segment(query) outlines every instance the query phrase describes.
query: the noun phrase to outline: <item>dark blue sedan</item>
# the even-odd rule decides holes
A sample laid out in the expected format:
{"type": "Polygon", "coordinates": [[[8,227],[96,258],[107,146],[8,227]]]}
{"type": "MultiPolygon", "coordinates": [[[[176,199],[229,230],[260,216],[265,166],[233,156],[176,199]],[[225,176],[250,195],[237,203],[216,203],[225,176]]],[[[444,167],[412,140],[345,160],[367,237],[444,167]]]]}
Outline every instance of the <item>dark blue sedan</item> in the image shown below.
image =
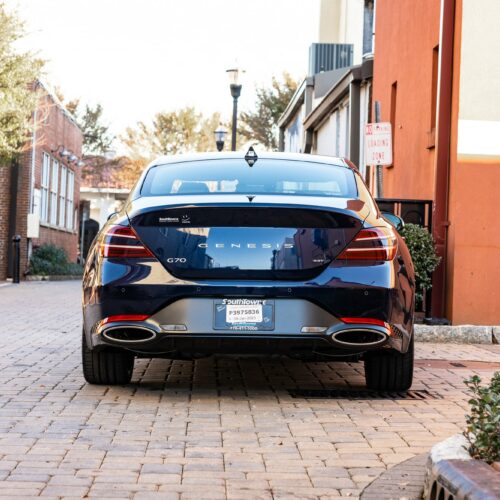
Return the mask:
{"type": "Polygon", "coordinates": [[[143,172],[122,211],[112,216],[97,236],[89,252],[83,282],[83,323],[82,348],[84,377],[88,382],[98,384],[123,384],[130,381],[135,357],[182,359],[193,359],[218,353],[267,355],[280,354],[308,361],[364,361],[367,386],[376,390],[401,391],[411,387],[413,370],[414,269],[406,246],[397,231],[402,221],[391,214],[381,214],[355,167],[345,159],[278,153],[255,154],[252,149],[247,153],[212,153],[158,158],[143,172]]]}

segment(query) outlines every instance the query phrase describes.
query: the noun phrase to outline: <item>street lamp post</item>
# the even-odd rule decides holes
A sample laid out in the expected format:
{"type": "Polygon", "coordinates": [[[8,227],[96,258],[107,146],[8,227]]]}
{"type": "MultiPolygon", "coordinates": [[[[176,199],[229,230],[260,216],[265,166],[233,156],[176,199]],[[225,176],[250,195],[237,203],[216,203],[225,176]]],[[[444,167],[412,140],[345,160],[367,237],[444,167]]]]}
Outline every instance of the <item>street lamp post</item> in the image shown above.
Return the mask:
{"type": "Polygon", "coordinates": [[[219,125],[219,126],[214,132],[216,143],[217,149],[220,153],[222,151],[224,147],[225,137],[227,133],[226,129],[221,125],[219,125]]]}
{"type": "Polygon", "coordinates": [[[239,75],[241,72],[241,70],[237,68],[227,69],[227,71],[230,81],[230,87],[231,95],[233,98],[233,107],[232,130],[232,138],[231,147],[232,151],[236,151],[236,145],[237,123],[237,102],[239,97],[240,97],[242,85],[238,83],[239,81],[239,75]]]}

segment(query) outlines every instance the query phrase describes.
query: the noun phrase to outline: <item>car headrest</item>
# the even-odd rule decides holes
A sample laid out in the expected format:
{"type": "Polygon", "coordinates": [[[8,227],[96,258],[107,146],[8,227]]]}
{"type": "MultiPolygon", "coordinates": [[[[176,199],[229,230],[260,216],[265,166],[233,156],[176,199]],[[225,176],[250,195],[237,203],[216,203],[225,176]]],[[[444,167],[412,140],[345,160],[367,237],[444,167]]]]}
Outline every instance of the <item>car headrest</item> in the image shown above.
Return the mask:
{"type": "Polygon", "coordinates": [[[183,181],[177,192],[178,194],[187,193],[209,193],[208,187],[205,182],[201,182],[183,181]]]}

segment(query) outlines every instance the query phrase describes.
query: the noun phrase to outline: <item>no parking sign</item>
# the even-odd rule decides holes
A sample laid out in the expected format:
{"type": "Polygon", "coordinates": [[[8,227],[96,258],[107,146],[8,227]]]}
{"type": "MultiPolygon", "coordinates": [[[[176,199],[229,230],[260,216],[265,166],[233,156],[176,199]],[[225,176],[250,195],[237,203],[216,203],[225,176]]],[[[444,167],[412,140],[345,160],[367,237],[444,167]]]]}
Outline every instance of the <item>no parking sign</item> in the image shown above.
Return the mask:
{"type": "Polygon", "coordinates": [[[392,165],[392,132],[391,123],[387,123],[371,123],[365,125],[365,151],[366,165],[392,165]]]}

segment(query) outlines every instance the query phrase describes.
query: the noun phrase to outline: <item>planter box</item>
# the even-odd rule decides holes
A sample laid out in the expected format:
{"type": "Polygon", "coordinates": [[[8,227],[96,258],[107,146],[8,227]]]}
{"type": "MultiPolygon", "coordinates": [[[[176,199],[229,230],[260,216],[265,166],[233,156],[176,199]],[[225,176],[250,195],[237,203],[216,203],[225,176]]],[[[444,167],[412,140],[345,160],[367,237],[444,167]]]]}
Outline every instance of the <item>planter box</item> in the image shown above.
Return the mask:
{"type": "Polygon", "coordinates": [[[459,500],[494,500],[500,498],[500,474],[483,461],[472,459],[468,452],[468,443],[463,435],[458,434],[434,446],[431,450],[426,468],[426,476],[424,488],[424,500],[448,499],[459,500]]]}

